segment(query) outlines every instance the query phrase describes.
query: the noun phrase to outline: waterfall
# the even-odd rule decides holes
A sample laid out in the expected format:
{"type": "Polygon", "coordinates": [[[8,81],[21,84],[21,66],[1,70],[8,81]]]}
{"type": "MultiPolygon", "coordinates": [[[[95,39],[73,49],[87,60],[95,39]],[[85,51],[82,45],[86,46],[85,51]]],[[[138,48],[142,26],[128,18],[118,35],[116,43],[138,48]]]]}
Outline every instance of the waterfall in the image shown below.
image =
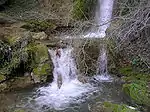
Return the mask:
{"type": "MultiPolygon", "coordinates": [[[[96,12],[96,24],[98,24],[99,28],[98,26],[98,31],[95,33],[96,32],[92,33],[93,38],[94,37],[98,37],[105,38],[106,34],[106,31],[110,24],[111,19],[112,15],[113,7],[114,0],[98,0],[98,6],[96,12]]],[[[108,75],[107,66],[107,53],[106,46],[103,46],[100,51],[99,57],[98,59],[98,63],[97,74],[96,78],[99,80],[110,80],[110,76],[108,75]]]]}
{"type": "MultiPolygon", "coordinates": [[[[53,74],[54,78],[52,83],[48,86],[46,87],[42,87],[38,89],[38,95],[35,99],[36,102],[38,106],[37,107],[43,108],[43,106],[45,107],[49,107],[54,108],[59,110],[60,109],[65,108],[70,104],[82,102],[85,100],[82,98],[86,98],[92,94],[96,89],[96,88],[91,85],[92,84],[86,83],[84,84],[77,80],[77,69],[75,61],[73,55],[73,48],[71,47],[65,47],[67,48],[62,48],[50,49],[48,50],[50,54],[54,67],[53,74]]],[[[100,38],[104,38],[106,34],[105,33],[106,30],[109,26],[109,22],[111,19],[113,4],[113,0],[99,0],[98,3],[98,7],[96,11],[96,23],[98,27],[98,29],[96,32],[92,32],[88,33],[85,37],[89,38],[92,37],[100,38]]],[[[97,73],[95,77],[96,79],[109,80],[110,78],[107,72],[107,55],[106,48],[105,46],[101,48],[100,53],[98,60],[98,64],[97,73]]]]}
{"type": "Polygon", "coordinates": [[[95,15],[96,15],[95,18],[95,22],[97,27],[98,25],[98,30],[94,30],[94,32],[92,31],[93,32],[88,32],[88,34],[83,37],[91,37],[95,38],[93,37],[98,38],[103,38],[107,35],[105,33],[110,24],[111,19],[112,15],[113,7],[114,0],[98,0],[98,2],[97,9],[95,15]]]}
{"type": "Polygon", "coordinates": [[[109,27],[112,15],[113,5],[114,0],[98,0],[98,2],[99,6],[97,11],[96,12],[96,22],[100,27],[99,26],[98,34],[102,36],[103,37],[107,36],[106,35],[105,32],[107,29],[109,27]]]}
{"type": "Polygon", "coordinates": [[[49,52],[54,66],[53,73],[54,78],[52,83],[46,87],[42,87],[38,89],[38,96],[35,100],[39,108],[43,108],[43,106],[45,106],[53,108],[57,110],[61,110],[73,103],[77,103],[82,102],[84,101],[83,97],[86,99],[95,89],[93,86],[88,83],[84,84],[77,80],[77,70],[75,61],[73,55],[73,48],[71,47],[66,47],[68,48],[50,49],[48,50],[49,52]]]}
{"type": "Polygon", "coordinates": [[[100,54],[98,58],[98,65],[96,73],[97,75],[101,74],[102,75],[107,75],[108,74],[107,67],[107,55],[106,48],[103,47],[101,51],[100,50],[100,54]]]}
{"type": "Polygon", "coordinates": [[[112,81],[112,79],[108,73],[107,66],[107,53],[106,46],[103,46],[100,50],[100,55],[99,53],[98,61],[97,65],[98,65],[96,73],[95,79],[101,81],[112,81]]]}
{"type": "Polygon", "coordinates": [[[53,50],[50,49],[48,50],[51,56],[51,57],[54,67],[53,73],[54,79],[53,83],[57,85],[58,85],[58,87],[64,84],[69,82],[69,81],[77,79],[76,74],[77,74],[77,70],[76,65],[74,59],[72,55],[73,48],[63,48],[65,49],[59,48],[61,49],[53,50]]]}

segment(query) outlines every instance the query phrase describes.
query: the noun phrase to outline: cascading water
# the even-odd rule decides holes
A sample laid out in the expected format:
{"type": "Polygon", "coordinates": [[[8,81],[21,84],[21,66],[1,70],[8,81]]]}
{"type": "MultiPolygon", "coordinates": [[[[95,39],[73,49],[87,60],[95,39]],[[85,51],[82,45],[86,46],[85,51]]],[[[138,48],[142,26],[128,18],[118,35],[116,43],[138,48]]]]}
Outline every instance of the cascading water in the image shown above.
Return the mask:
{"type": "MultiPolygon", "coordinates": [[[[88,33],[85,37],[90,37],[101,38],[105,38],[106,34],[107,33],[105,33],[110,24],[111,19],[112,15],[113,6],[114,0],[98,0],[98,6],[96,12],[96,24],[99,26],[97,31],[96,32],[92,32],[88,33]]],[[[98,65],[96,79],[100,80],[104,80],[106,81],[110,80],[110,76],[108,75],[107,66],[107,56],[106,47],[103,46],[101,49],[98,60],[98,65]]]]}
{"type": "Polygon", "coordinates": [[[77,76],[77,70],[75,62],[72,54],[73,50],[74,49],[70,47],[66,48],[62,48],[55,50],[53,50],[49,49],[49,52],[54,65],[54,69],[53,72],[54,78],[53,82],[47,87],[42,87],[38,90],[39,92],[39,96],[35,99],[37,104],[38,104],[39,108],[44,108],[41,106],[45,106],[49,107],[54,108],[57,110],[64,109],[72,103],[78,103],[82,101],[83,101],[83,97],[80,101],[80,98],[84,96],[86,98],[89,96],[88,93],[91,94],[90,90],[91,91],[95,90],[94,87],[87,83],[88,84],[84,84],[78,81],[77,76]],[[61,81],[61,84],[59,84],[59,81],[61,81]],[[59,78],[60,77],[62,78],[59,78]]]}
{"type": "MultiPolygon", "coordinates": [[[[40,95],[35,99],[39,107],[42,108],[45,106],[57,109],[62,109],[72,103],[77,103],[83,101],[83,97],[86,98],[96,89],[88,83],[84,84],[78,81],[77,76],[77,70],[75,62],[72,54],[73,50],[73,48],[69,47],[65,48],[61,48],[56,50],[50,49],[49,52],[54,65],[54,72],[53,70],[54,79],[52,83],[47,87],[42,87],[38,90],[40,95]]],[[[96,11],[96,22],[99,26],[97,32],[92,32],[88,33],[85,37],[89,38],[92,37],[100,38],[104,38],[106,34],[105,33],[106,30],[109,26],[109,22],[111,19],[113,4],[113,0],[99,0],[99,5],[96,11]]],[[[106,48],[102,46],[98,60],[97,76],[96,74],[95,78],[98,80],[103,80],[107,81],[111,79],[110,78],[107,72],[107,57],[106,48]]]]}
{"type": "Polygon", "coordinates": [[[104,38],[106,36],[105,32],[107,29],[109,27],[112,15],[113,7],[114,0],[98,0],[98,5],[95,16],[96,26],[98,26],[98,30],[95,31],[97,32],[88,32],[88,34],[83,37],[86,37],[100,38],[104,38]]]}
{"type": "Polygon", "coordinates": [[[107,75],[108,74],[107,67],[107,58],[106,49],[103,47],[100,53],[98,60],[98,65],[96,73],[98,76],[98,74],[107,75]]]}
{"type": "Polygon", "coordinates": [[[56,50],[50,50],[49,48],[49,52],[51,56],[52,62],[53,60],[54,69],[53,71],[54,79],[53,83],[58,86],[59,84],[57,83],[61,82],[63,86],[66,83],[70,82],[69,81],[77,79],[76,74],[77,74],[77,70],[75,62],[72,56],[72,54],[73,48],[68,49],[70,48],[62,49],[63,48],[56,50]]]}
{"type": "Polygon", "coordinates": [[[98,65],[95,78],[100,81],[112,81],[112,79],[108,73],[107,66],[107,52],[105,46],[103,46],[100,52],[100,54],[98,58],[98,65]]]}

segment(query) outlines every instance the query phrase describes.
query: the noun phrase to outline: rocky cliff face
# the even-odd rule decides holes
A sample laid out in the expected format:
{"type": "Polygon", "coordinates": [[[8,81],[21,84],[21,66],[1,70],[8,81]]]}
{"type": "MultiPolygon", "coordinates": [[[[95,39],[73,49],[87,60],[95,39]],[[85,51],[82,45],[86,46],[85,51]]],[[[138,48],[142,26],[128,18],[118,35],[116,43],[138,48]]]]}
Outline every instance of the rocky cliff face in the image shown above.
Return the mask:
{"type": "MultiPolygon", "coordinates": [[[[11,18],[6,17],[6,20],[4,16],[3,17],[3,18],[5,25],[0,24],[3,27],[0,27],[0,91],[6,88],[11,88],[10,86],[18,80],[17,84],[19,85],[19,81],[21,86],[25,88],[26,83],[30,84],[40,82],[52,81],[52,70],[53,68],[51,60],[49,58],[48,49],[46,45],[45,45],[41,42],[40,41],[47,38],[47,36],[44,32],[34,33],[20,27],[25,23],[20,23],[19,21],[15,22],[10,22],[13,21],[11,18]],[[23,80],[28,79],[27,80],[23,85],[23,83],[21,84],[22,81],[18,78],[17,77],[24,77],[24,79],[22,78],[23,80]],[[12,82],[10,83],[4,84],[5,81],[12,82]]],[[[14,87],[16,86],[12,87],[12,88],[16,88],[14,87]]]]}
{"type": "MultiPolygon", "coordinates": [[[[9,1],[5,7],[3,11],[3,13],[7,14],[13,17],[14,18],[22,20],[27,20],[31,19],[44,20],[48,19],[53,20],[57,20],[63,24],[67,25],[71,19],[71,14],[73,3],[71,0],[38,0],[9,0],[9,1]]],[[[6,1],[4,0],[3,0],[1,1],[6,1]]]]}

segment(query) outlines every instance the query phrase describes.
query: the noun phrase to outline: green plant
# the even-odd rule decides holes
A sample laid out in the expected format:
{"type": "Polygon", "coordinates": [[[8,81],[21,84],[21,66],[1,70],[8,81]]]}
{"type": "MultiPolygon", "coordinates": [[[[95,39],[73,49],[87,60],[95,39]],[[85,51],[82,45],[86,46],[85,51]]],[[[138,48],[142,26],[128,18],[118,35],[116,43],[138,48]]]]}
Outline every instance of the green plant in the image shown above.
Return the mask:
{"type": "Polygon", "coordinates": [[[138,104],[150,105],[150,95],[148,91],[147,83],[145,81],[135,80],[136,81],[132,81],[132,83],[128,84],[124,84],[123,87],[124,92],[129,96],[132,98],[130,99],[132,99],[138,104]]]}

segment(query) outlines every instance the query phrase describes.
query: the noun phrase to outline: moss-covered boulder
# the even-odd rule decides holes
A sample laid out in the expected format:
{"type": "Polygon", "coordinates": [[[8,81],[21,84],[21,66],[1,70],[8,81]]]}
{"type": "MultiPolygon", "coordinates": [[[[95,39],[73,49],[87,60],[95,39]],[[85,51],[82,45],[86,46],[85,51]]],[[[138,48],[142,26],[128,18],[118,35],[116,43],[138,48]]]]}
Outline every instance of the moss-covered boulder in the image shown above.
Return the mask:
{"type": "Polygon", "coordinates": [[[145,81],[135,80],[137,81],[132,81],[132,82],[128,84],[124,84],[123,87],[124,92],[134,101],[138,104],[146,105],[149,106],[150,104],[150,92],[149,94],[147,83],[145,81]]]}
{"type": "Polygon", "coordinates": [[[48,50],[48,48],[43,44],[37,44],[34,49],[36,50],[34,51],[36,55],[35,56],[35,62],[37,63],[33,68],[33,73],[40,78],[41,81],[46,81],[47,76],[52,75],[52,71],[53,67],[52,62],[49,57],[48,50]]]}
{"type": "MultiPolygon", "coordinates": [[[[46,81],[47,77],[50,75],[52,75],[52,63],[49,59],[48,48],[43,44],[35,41],[37,40],[33,37],[38,34],[32,32],[32,33],[28,31],[24,31],[22,32],[13,33],[11,34],[10,32],[9,36],[5,36],[5,42],[4,40],[0,40],[0,62],[0,74],[1,74],[6,77],[6,79],[14,78],[18,77],[22,77],[27,72],[31,73],[32,71],[39,79],[39,81],[46,81]]],[[[44,32],[44,38],[48,36],[45,33],[44,32]]],[[[43,39],[42,35],[39,36],[43,39]]]]}

